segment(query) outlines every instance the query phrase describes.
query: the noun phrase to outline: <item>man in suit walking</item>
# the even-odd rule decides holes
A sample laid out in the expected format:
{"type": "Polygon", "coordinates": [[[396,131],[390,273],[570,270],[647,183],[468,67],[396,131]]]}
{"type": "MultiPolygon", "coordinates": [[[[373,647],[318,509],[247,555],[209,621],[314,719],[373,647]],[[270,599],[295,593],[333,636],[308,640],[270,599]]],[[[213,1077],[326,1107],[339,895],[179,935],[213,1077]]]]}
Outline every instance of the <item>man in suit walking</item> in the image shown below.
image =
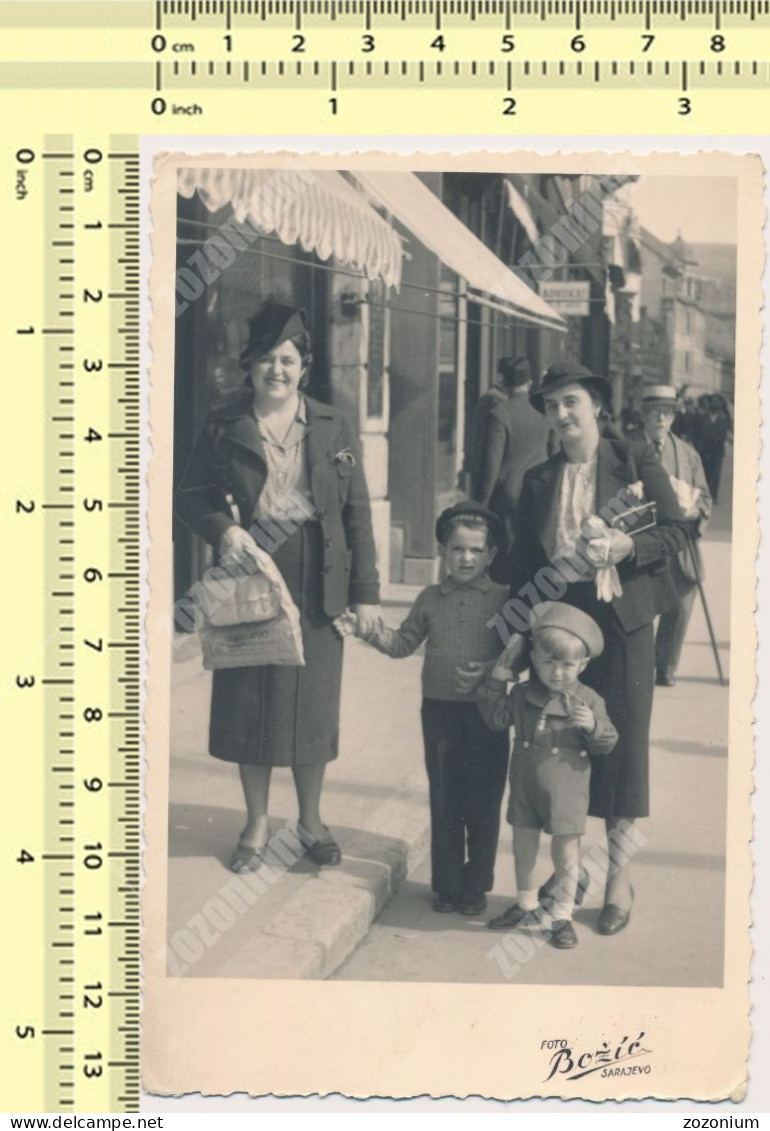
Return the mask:
{"type": "Polygon", "coordinates": [[[711,515],[712,501],[701,459],[694,447],[670,431],[676,415],[678,400],[676,387],[651,383],[642,388],[642,406],[643,430],[634,438],[653,445],[661,464],[668,475],[682,511],[690,523],[690,546],[668,560],[679,598],[678,607],[661,615],[656,636],[656,683],[660,686],[673,686],[694,603],[698,576],[704,576],[698,541],[711,515]]]}
{"type": "Polygon", "coordinates": [[[479,501],[482,485],[486,472],[490,417],[493,410],[506,403],[512,392],[511,379],[520,363],[525,366],[528,374],[528,364],[525,359],[502,358],[498,363],[496,378],[487,391],[479,397],[475,404],[469,420],[466,445],[466,458],[465,465],[468,476],[467,490],[470,497],[475,501],[479,501]]]}
{"type": "Polygon", "coordinates": [[[476,501],[490,508],[501,520],[510,541],[514,525],[515,514],[525,472],[546,458],[549,428],[544,419],[530,404],[528,395],[532,386],[531,370],[527,358],[503,358],[498,366],[504,385],[508,390],[508,396],[490,408],[487,418],[486,443],[479,465],[479,474],[473,485],[473,496],[476,501]]]}

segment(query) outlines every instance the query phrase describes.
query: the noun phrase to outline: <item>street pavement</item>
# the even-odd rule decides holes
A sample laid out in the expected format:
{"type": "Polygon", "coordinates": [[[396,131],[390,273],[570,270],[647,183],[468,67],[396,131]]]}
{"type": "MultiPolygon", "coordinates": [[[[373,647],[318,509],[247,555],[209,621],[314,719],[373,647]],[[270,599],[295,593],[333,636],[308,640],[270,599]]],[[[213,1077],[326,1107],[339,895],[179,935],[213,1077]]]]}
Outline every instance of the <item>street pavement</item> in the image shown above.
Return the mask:
{"type": "MultiPolygon", "coordinates": [[[[652,817],[638,825],[646,841],[634,866],[636,905],[626,932],[608,940],[594,933],[600,898],[594,891],[576,920],[581,945],[572,952],[556,952],[536,935],[525,952],[486,929],[484,920],[510,904],[514,891],[509,829],[504,824],[489,914],[476,920],[436,914],[430,908],[430,879],[426,860],[428,812],[419,715],[421,654],[393,662],[356,640],[346,640],[339,758],[328,767],[324,793],[324,818],[343,848],[343,866],[318,870],[304,857],[288,868],[262,869],[256,895],[239,904],[228,863],[244,818],[237,767],[211,758],[206,751],[211,676],[202,670],[194,639],[183,641],[172,675],[168,890],[169,973],[188,977],[317,978],[411,981],[504,981],[579,984],[719,985],[722,963],[727,721],[727,688],[719,688],[702,612],[697,605],[677,687],[657,690],[652,729],[652,817]]],[[[729,655],[729,504],[721,503],[704,544],[708,594],[725,671],[729,655]]],[[[290,770],[273,772],[270,812],[273,833],[296,818],[296,803],[290,770]]],[[[401,592],[383,609],[387,623],[400,624],[412,595],[401,592]]],[[[601,840],[600,823],[592,820],[583,846],[587,852],[601,840]]],[[[539,867],[543,880],[550,872],[545,837],[539,867]]],[[[729,499],[729,476],[722,497],[729,499]]]]}
{"type": "MultiPolygon", "coordinates": [[[[516,982],[526,984],[693,986],[721,985],[723,958],[728,711],[728,688],[719,685],[703,611],[697,601],[675,688],[656,688],[651,733],[651,816],[637,825],[645,841],[632,864],[636,903],[627,930],[613,937],[600,936],[596,929],[602,898],[601,884],[595,884],[574,921],[580,944],[572,951],[558,951],[549,946],[544,929],[505,933],[488,931],[485,920],[505,910],[515,896],[510,827],[504,824],[497,858],[495,887],[486,913],[474,919],[432,912],[429,863],[426,859],[401,887],[352,956],[333,974],[334,979],[378,981],[516,982]]],[[[730,499],[731,483],[727,466],[721,501],[703,544],[707,597],[726,676],[729,664],[730,499]]],[[[584,855],[602,843],[602,823],[592,818],[581,847],[584,855]]],[[[543,836],[538,866],[538,883],[550,875],[549,837],[543,836]]]]}

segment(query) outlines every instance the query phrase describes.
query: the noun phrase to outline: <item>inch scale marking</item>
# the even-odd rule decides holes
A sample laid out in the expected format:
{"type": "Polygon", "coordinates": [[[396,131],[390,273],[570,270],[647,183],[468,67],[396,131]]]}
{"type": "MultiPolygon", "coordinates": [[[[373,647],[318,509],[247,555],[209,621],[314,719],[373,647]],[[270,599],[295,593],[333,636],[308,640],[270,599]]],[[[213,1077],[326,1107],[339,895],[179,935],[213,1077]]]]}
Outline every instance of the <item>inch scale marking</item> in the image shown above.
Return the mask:
{"type": "MultiPolygon", "coordinates": [[[[26,374],[29,404],[17,410],[21,430],[43,466],[38,480],[32,465],[12,480],[26,489],[14,508],[16,539],[36,538],[40,552],[41,616],[11,626],[5,655],[17,664],[16,696],[32,696],[39,686],[40,741],[31,746],[25,798],[36,834],[19,820],[14,895],[17,907],[28,905],[34,914],[10,927],[19,969],[3,995],[11,1013],[11,1037],[4,1061],[19,1089],[12,1111],[133,1111],[139,1104],[140,662],[139,653],[140,516],[139,281],[139,162],[134,138],[89,140],[49,135],[4,153],[6,183],[16,184],[16,203],[7,206],[13,229],[28,234],[29,276],[37,285],[3,296],[12,322],[4,344],[15,371],[26,374]]],[[[29,700],[12,704],[11,711],[33,710],[29,700]]]]}

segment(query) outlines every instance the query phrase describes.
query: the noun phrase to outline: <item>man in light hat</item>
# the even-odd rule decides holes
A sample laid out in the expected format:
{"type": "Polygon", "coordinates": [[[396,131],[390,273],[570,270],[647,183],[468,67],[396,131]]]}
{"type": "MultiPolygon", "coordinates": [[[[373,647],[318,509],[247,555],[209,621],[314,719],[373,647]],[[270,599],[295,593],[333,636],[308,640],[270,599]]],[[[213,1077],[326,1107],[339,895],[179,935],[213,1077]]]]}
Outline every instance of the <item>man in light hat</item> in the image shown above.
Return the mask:
{"type": "Polygon", "coordinates": [[[691,523],[691,544],[694,554],[687,548],[669,559],[671,572],[679,597],[678,608],[661,615],[656,636],[656,683],[660,686],[673,686],[694,602],[698,575],[703,576],[702,560],[697,543],[709,519],[712,502],[701,459],[694,447],[671,432],[678,405],[678,395],[675,386],[663,384],[643,385],[641,409],[644,430],[634,438],[653,445],[659,460],[669,477],[684,515],[691,523]]]}

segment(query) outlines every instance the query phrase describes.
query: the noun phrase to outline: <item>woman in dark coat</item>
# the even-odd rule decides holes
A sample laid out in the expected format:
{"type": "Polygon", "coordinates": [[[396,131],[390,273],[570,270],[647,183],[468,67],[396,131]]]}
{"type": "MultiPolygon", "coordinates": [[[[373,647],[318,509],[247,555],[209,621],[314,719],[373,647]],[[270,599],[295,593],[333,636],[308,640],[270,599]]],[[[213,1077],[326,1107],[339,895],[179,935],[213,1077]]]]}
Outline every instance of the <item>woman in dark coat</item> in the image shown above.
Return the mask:
{"type": "Polygon", "coordinates": [[[560,599],[585,611],[597,621],[605,637],[603,657],[591,664],[582,678],[602,695],[621,737],[611,756],[593,761],[590,814],[604,819],[611,848],[604,905],[598,929],[604,934],[614,934],[628,923],[633,899],[627,858],[633,851],[633,838],[624,832],[637,818],[649,815],[648,777],[649,733],[655,674],[653,619],[675,605],[676,597],[666,559],[685,547],[686,525],[669,481],[652,448],[602,436],[600,419],[612,389],[609,382],[580,366],[552,366],[529,398],[556,431],[561,451],[526,473],[519,504],[511,591],[514,598],[537,585],[538,570],[551,566],[567,585],[560,599]],[[609,529],[609,563],[616,566],[623,593],[607,601],[598,598],[595,571],[560,569],[558,563],[575,559],[584,521],[597,514],[607,522],[635,502],[635,494],[627,491],[631,485],[657,508],[656,525],[636,534],[609,529]]]}
{"type": "Polygon", "coordinates": [[[270,301],[251,319],[248,345],[240,360],[247,374],[247,389],[239,403],[213,413],[196,445],[176,495],[176,513],[193,530],[212,545],[216,554],[247,563],[257,543],[271,553],[301,614],[305,667],[262,666],[215,670],[213,678],[209,747],[212,756],[239,764],[248,817],[233,858],[233,870],[257,870],[268,835],[268,795],[272,766],[291,766],[297,791],[300,825],[314,842],[307,851],[317,864],[339,864],[341,851],[320,818],[320,801],[326,763],[337,757],[343,644],[332,623],[351,604],[360,622],[372,627],[379,613],[379,587],[369,501],[359,446],[343,414],[300,393],[311,362],[310,339],[300,310],[270,301]]]}

